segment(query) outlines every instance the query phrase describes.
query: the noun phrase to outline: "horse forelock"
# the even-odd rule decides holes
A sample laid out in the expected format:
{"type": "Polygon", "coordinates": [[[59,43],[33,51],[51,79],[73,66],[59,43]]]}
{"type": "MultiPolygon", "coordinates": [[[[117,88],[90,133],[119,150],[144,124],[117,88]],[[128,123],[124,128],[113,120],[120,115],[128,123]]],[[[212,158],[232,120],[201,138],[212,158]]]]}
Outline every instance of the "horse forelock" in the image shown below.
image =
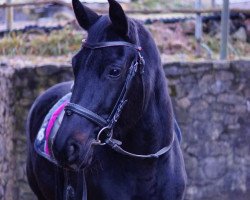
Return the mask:
{"type": "Polygon", "coordinates": [[[127,17],[128,25],[129,28],[127,36],[122,36],[118,33],[112,27],[112,23],[108,15],[102,15],[97,21],[88,31],[88,36],[87,41],[88,41],[94,44],[94,43],[111,40],[123,40],[139,46],[140,46],[140,41],[139,34],[138,30],[144,27],[136,20],[131,18],[127,17]],[[138,26],[142,27],[138,28],[138,26]]]}

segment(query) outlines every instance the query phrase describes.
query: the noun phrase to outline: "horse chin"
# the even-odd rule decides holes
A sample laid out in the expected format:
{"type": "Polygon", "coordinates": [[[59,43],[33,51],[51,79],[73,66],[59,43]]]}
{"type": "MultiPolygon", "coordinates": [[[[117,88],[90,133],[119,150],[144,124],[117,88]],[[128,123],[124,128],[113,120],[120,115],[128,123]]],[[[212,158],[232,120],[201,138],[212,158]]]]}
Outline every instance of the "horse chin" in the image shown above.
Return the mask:
{"type": "Polygon", "coordinates": [[[84,162],[86,161],[81,162],[81,164],[72,164],[67,167],[69,170],[78,171],[83,170],[89,166],[90,166],[92,159],[89,159],[91,160],[84,162]]]}
{"type": "Polygon", "coordinates": [[[79,157],[77,161],[73,163],[68,166],[71,169],[77,171],[82,170],[86,168],[90,165],[91,165],[92,161],[92,154],[93,152],[90,148],[87,152],[80,154],[83,155],[79,157]]]}
{"type": "Polygon", "coordinates": [[[81,170],[86,168],[90,166],[92,162],[92,157],[91,157],[87,160],[83,160],[83,161],[79,167],[80,170],[81,168],[81,170]]]}

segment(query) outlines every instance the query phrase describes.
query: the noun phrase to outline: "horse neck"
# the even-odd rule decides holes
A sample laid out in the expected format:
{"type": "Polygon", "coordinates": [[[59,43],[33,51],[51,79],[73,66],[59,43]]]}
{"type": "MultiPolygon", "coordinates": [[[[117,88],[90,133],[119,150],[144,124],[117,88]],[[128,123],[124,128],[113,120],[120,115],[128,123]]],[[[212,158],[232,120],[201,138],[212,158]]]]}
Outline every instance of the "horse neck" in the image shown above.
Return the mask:
{"type": "Polygon", "coordinates": [[[167,91],[167,86],[165,78],[161,69],[157,77],[151,93],[149,96],[147,105],[141,118],[133,129],[129,130],[126,134],[126,137],[124,145],[133,152],[141,154],[149,154],[154,153],[158,151],[162,148],[170,143],[172,139],[173,125],[173,114],[171,101],[167,91]]]}

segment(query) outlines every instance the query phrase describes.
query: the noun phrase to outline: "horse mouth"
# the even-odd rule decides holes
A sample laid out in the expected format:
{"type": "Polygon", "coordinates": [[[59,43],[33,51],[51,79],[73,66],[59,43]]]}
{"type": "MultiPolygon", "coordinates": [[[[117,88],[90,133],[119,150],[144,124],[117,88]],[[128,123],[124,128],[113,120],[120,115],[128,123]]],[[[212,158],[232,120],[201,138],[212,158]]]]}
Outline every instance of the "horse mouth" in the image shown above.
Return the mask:
{"type": "Polygon", "coordinates": [[[80,161],[82,162],[77,162],[80,164],[75,163],[68,165],[68,167],[70,170],[77,171],[83,170],[89,166],[90,166],[90,165],[92,161],[92,157],[89,158],[91,159],[80,161]]]}
{"type": "Polygon", "coordinates": [[[92,154],[93,150],[91,149],[88,150],[91,152],[87,152],[83,159],[80,159],[79,169],[83,169],[87,167],[91,164],[92,160],[92,154]]]}
{"type": "Polygon", "coordinates": [[[70,157],[67,164],[67,167],[71,168],[70,169],[76,170],[80,170],[84,169],[90,165],[92,161],[92,157],[93,151],[92,145],[87,145],[88,147],[83,149],[79,154],[79,155],[71,160],[70,157]]]}

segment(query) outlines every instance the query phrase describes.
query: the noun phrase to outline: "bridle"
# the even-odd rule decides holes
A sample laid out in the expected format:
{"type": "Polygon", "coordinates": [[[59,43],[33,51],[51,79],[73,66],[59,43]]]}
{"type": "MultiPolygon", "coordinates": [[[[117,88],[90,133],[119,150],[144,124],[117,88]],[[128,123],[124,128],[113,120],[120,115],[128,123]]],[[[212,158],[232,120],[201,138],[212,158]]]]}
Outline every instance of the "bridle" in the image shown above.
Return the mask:
{"type": "Polygon", "coordinates": [[[136,57],[132,63],[128,71],[128,74],[120,94],[112,111],[108,118],[106,119],[88,109],[83,107],[80,105],[73,103],[69,102],[65,108],[65,112],[66,116],[70,116],[76,114],[80,116],[89,120],[97,125],[101,128],[93,144],[102,146],[107,145],[117,152],[131,157],[140,158],[157,158],[162,155],[169,151],[172,145],[174,139],[174,135],[170,144],[157,152],[153,154],[143,155],[134,154],[129,152],[125,150],[121,147],[122,142],[115,139],[113,139],[113,130],[120,117],[124,107],[128,101],[127,96],[133,80],[136,74],[140,73],[141,76],[143,76],[144,72],[145,61],[141,54],[142,49],[141,47],[128,42],[120,41],[114,41],[110,42],[102,42],[95,44],[84,43],[83,46],[91,50],[101,49],[111,47],[115,47],[122,46],[134,49],[137,52],[136,57]],[[100,139],[104,137],[106,139],[100,139]]]}
{"type": "MultiPolygon", "coordinates": [[[[162,155],[168,152],[171,148],[173,144],[174,140],[174,131],[172,134],[172,138],[170,144],[161,149],[157,152],[153,154],[141,155],[132,153],[125,150],[121,147],[122,142],[113,138],[113,130],[120,117],[123,110],[128,101],[128,93],[133,81],[135,76],[139,73],[141,77],[143,82],[143,78],[145,62],[141,54],[142,48],[138,46],[131,43],[120,41],[114,41],[112,42],[102,42],[95,44],[84,43],[83,46],[91,50],[101,49],[111,47],[117,47],[122,46],[134,49],[136,52],[136,57],[132,62],[129,68],[127,76],[124,84],[119,96],[111,113],[107,119],[105,119],[99,115],[86,108],[74,103],[69,102],[65,107],[65,115],[69,117],[74,114],[76,114],[91,121],[101,128],[98,133],[96,138],[92,144],[102,146],[107,145],[111,147],[115,151],[119,153],[130,157],[144,159],[153,159],[158,158],[162,155]],[[102,139],[104,135],[104,139],[102,139]]],[[[70,195],[75,192],[68,179],[69,175],[66,170],[65,175],[64,192],[64,196],[66,200],[70,199],[70,195]]],[[[85,200],[87,199],[87,189],[84,172],[83,170],[83,188],[82,199],[85,200]]],[[[146,94],[143,94],[143,103],[145,98],[144,95],[146,94]]],[[[143,88],[144,84],[142,82],[143,88]]],[[[143,93],[145,93],[144,88],[143,93]]],[[[60,194],[60,191],[57,192],[60,194]]]]}

